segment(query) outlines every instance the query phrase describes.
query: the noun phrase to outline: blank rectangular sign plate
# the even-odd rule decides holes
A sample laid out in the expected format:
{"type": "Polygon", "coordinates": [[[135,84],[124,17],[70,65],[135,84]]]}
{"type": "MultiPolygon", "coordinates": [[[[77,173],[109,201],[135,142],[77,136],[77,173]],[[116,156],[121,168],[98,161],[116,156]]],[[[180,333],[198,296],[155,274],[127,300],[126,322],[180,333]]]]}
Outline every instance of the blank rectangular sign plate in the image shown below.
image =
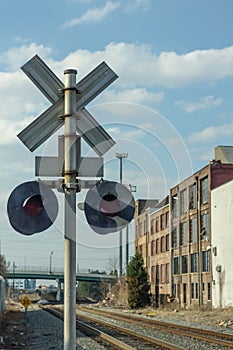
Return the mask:
{"type": "MultiPolygon", "coordinates": [[[[58,157],[41,157],[35,156],[35,176],[39,176],[58,177],[63,176],[63,161],[58,157]]],[[[104,166],[102,157],[81,157],[80,162],[77,166],[77,177],[104,177],[104,166]]]]}

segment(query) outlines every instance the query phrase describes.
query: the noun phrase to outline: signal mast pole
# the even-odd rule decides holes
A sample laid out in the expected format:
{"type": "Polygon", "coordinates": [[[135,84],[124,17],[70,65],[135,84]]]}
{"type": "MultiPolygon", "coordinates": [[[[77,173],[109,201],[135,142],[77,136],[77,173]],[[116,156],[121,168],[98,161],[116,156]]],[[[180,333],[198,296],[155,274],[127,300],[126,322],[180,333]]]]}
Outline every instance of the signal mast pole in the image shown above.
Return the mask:
{"type": "MultiPolygon", "coordinates": [[[[122,230],[120,230],[119,235],[119,277],[121,277],[123,272],[122,254],[122,230]]],[[[122,166],[122,162],[123,158],[127,158],[128,157],[128,153],[115,153],[115,155],[119,160],[120,158],[120,183],[122,184],[123,173],[122,166]]]]}
{"type": "Polygon", "coordinates": [[[76,77],[77,71],[73,69],[64,70],[65,79],[64,100],[64,122],[65,126],[64,143],[64,175],[65,205],[65,218],[64,257],[64,350],[76,350],[76,193],[77,189],[76,178],[76,160],[78,155],[80,158],[80,146],[78,151],[76,148],[76,142],[77,138],[76,131],[76,95],[77,91],[76,86],[76,77]]]}

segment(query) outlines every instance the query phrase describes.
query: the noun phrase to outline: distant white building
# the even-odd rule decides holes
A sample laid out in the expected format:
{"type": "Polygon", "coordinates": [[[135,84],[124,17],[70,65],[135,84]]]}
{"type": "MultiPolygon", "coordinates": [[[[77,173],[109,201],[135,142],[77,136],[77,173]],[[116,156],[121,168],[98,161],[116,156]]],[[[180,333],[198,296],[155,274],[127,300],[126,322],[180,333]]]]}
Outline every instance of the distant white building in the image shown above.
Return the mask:
{"type": "Polygon", "coordinates": [[[8,283],[10,287],[14,287],[16,289],[35,289],[36,287],[36,280],[34,279],[19,279],[21,280],[16,279],[8,280],[8,283]]]}
{"type": "Polygon", "coordinates": [[[211,191],[211,216],[212,238],[212,243],[210,248],[212,253],[213,285],[212,286],[212,306],[215,308],[233,306],[233,180],[232,180],[218,187],[211,191]]]}

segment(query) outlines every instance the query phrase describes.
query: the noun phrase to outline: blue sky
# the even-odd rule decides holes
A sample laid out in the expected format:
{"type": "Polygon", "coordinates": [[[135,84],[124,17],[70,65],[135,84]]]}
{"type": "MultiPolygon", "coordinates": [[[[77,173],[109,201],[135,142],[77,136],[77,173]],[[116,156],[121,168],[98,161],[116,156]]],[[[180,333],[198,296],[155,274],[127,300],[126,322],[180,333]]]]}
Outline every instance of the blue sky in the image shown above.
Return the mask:
{"type": "MultiPolygon", "coordinates": [[[[73,0],[42,1],[23,0],[19,1],[7,0],[0,3],[0,83],[0,117],[2,134],[0,140],[1,179],[0,190],[0,230],[1,250],[11,262],[15,261],[17,265],[48,265],[50,252],[54,251],[53,264],[61,267],[63,263],[63,220],[62,203],[58,220],[49,230],[31,237],[20,235],[9,226],[6,210],[7,201],[10,193],[18,184],[35,179],[34,172],[34,155],[49,155],[56,150],[57,134],[32,153],[15,136],[50,105],[46,99],[19,68],[37,53],[62,81],[64,69],[73,68],[78,70],[77,81],[83,77],[101,62],[105,61],[115,71],[119,78],[87,106],[88,111],[103,125],[117,143],[105,156],[105,177],[117,181],[119,177],[119,161],[115,157],[115,152],[128,152],[128,158],[123,161],[124,181],[138,186],[135,198],[163,198],[172,186],[207,164],[214,158],[214,147],[218,145],[232,145],[233,125],[232,93],[233,89],[233,47],[232,40],[233,24],[232,20],[233,4],[232,0],[125,0],[119,1],[73,0]]],[[[118,255],[118,235],[98,236],[87,227],[83,213],[79,211],[77,234],[78,263],[81,268],[108,269],[108,259],[118,255]]],[[[83,143],[83,155],[87,156],[93,152],[83,143]]],[[[131,253],[133,253],[133,224],[130,224],[131,240],[131,253]]],[[[82,191],[78,196],[78,202],[84,201],[86,192],[82,191]]]]}

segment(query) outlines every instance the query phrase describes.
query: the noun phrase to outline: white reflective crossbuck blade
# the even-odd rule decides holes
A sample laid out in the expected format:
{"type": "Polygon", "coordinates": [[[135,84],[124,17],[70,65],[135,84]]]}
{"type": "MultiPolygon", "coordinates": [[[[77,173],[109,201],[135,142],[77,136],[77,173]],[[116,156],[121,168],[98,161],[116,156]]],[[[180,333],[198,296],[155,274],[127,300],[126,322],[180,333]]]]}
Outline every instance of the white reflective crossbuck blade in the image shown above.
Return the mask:
{"type": "MultiPolygon", "coordinates": [[[[52,105],[27,127],[17,135],[20,139],[30,151],[34,151],[38,147],[64,124],[64,119],[58,117],[64,113],[64,105],[63,96],[61,92],[64,88],[63,84],[60,80],[40,58],[37,54],[21,68],[24,72],[50,101],[52,105]]],[[[102,62],[76,85],[77,90],[81,92],[77,96],[77,100],[76,107],[78,119],[77,126],[77,131],[100,157],[109,150],[116,142],[111,137],[98,123],[84,107],[115,80],[119,77],[114,72],[105,62],[102,62]]]]}

